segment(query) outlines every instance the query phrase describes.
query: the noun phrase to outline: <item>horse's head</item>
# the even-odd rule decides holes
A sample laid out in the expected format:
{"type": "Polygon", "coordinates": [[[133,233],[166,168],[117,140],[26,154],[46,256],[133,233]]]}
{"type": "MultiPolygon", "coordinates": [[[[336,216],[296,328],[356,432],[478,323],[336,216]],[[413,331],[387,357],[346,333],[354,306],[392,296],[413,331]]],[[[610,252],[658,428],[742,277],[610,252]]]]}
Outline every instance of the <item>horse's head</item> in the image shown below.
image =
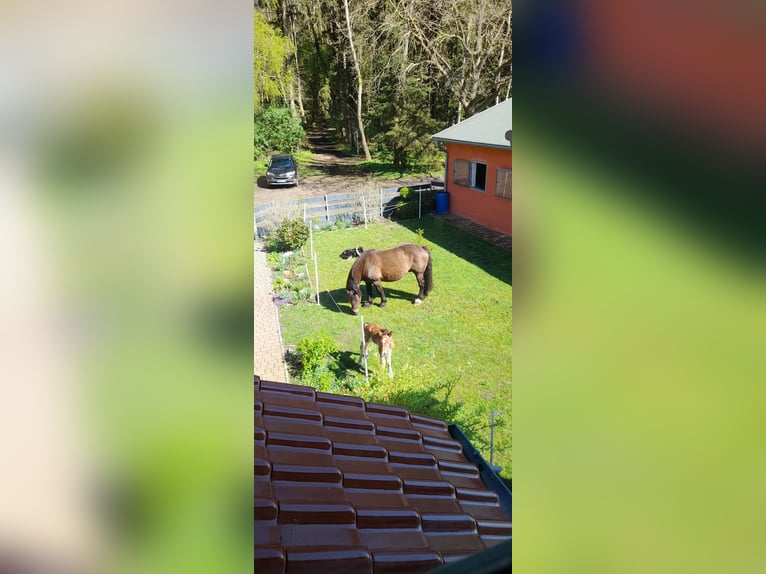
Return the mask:
{"type": "Polygon", "coordinates": [[[355,289],[346,289],[346,291],[350,305],[351,305],[351,310],[354,315],[358,314],[361,301],[361,291],[358,287],[355,289]]]}
{"type": "Polygon", "coordinates": [[[388,348],[394,349],[394,345],[393,332],[387,329],[383,329],[381,332],[381,345],[384,350],[388,348]]]}
{"type": "Polygon", "coordinates": [[[346,291],[349,302],[351,306],[351,310],[354,315],[358,314],[362,296],[361,292],[361,288],[358,282],[353,278],[353,266],[349,273],[347,280],[346,291]]]}

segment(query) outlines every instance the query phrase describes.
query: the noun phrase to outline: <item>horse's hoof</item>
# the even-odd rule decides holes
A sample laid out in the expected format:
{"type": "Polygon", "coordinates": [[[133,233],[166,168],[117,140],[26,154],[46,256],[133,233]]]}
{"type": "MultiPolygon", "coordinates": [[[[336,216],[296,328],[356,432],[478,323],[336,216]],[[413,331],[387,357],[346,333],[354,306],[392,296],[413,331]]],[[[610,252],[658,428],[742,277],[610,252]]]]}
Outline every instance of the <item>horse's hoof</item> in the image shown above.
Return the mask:
{"type": "Polygon", "coordinates": [[[386,302],[381,302],[380,305],[381,309],[382,308],[386,306],[386,302]]]}
{"type": "Polygon", "coordinates": [[[418,305],[422,303],[422,300],[420,298],[416,298],[413,302],[414,305],[418,305]]]}

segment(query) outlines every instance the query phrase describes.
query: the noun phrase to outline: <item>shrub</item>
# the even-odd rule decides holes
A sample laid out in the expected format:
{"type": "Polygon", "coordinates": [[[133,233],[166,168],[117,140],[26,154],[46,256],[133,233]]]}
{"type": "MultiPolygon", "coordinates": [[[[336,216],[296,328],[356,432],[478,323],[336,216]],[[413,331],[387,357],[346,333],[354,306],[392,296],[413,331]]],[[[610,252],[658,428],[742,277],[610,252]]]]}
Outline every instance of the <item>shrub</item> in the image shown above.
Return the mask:
{"type": "Polygon", "coordinates": [[[353,226],[351,222],[346,219],[339,217],[334,220],[334,221],[323,226],[321,229],[325,231],[330,231],[346,229],[350,228],[353,226]]]}
{"type": "Polygon", "coordinates": [[[398,219],[409,219],[417,217],[420,203],[420,210],[423,215],[430,213],[435,207],[435,192],[428,190],[420,191],[420,192],[409,187],[404,187],[399,190],[399,198],[396,209],[396,215],[398,219]],[[423,195],[419,199],[419,194],[423,195]]]}
{"type": "Polygon", "coordinates": [[[303,369],[303,373],[315,371],[326,366],[328,362],[334,362],[333,354],[338,352],[338,348],[333,338],[326,331],[320,331],[318,335],[314,337],[306,337],[301,340],[297,348],[299,359],[303,369]]]}
{"type": "Polygon", "coordinates": [[[289,220],[285,219],[280,226],[274,232],[274,243],[276,248],[281,251],[289,251],[301,248],[307,242],[309,235],[309,228],[302,220],[298,219],[289,220]]]}
{"type": "Polygon", "coordinates": [[[254,127],[254,148],[255,156],[258,157],[270,150],[285,153],[291,153],[295,151],[304,136],[304,131],[299,119],[294,116],[289,108],[283,107],[267,107],[255,116],[254,127]]]}

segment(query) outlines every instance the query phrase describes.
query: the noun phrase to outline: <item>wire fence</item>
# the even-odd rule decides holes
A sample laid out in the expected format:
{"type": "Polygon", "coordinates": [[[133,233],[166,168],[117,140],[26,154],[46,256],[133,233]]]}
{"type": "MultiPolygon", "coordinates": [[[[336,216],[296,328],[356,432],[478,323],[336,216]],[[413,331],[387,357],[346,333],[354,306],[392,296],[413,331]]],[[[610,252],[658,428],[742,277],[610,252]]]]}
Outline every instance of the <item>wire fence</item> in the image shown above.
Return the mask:
{"type": "MultiPolygon", "coordinates": [[[[390,187],[392,188],[369,189],[351,193],[339,193],[294,200],[273,201],[254,208],[254,238],[267,236],[269,232],[277,227],[286,219],[301,219],[307,223],[313,223],[320,227],[333,224],[336,220],[344,220],[353,224],[365,223],[381,218],[390,218],[401,204],[399,200],[402,187],[390,187]]],[[[441,191],[445,188],[443,182],[434,181],[425,184],[407,187],[416,192],[441,191]]],[[[412,201],[418,202],[420,193],[412,201]]]]}

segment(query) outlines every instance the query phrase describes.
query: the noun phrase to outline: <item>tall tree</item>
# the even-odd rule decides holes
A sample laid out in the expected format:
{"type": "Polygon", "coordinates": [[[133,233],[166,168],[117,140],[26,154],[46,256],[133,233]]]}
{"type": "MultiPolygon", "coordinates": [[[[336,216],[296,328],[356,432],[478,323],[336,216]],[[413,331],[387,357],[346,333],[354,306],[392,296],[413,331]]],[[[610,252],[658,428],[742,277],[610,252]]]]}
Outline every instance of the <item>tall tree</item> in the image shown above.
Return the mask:
{"type": "Polygon", "coordinates": [[[510,52],[511,41],[509,24],[512,12],[512,3],[501,0],[402,0],[397,6],[397,14],[407,25],[428,61],[465,112],[470,115],[491,103],[510,77],[511,71],[510,57],[506,58],[506,52],[510,52]]]}
{"type": "Polygon", "coordinates": [[[361,68],[354,43],[354,39],[349,8],[349,0],[343,0],[347,34],[356,77],[357,94],[356,95],[356,114],[358,129],[366,160],[370,161],[371,157],[364,128],[364,124],[362,116],[363,99],[363,80],[361,68]]]}
{"type": "Polygon", "coordinates": [[[265,104],[288,100],[289,87],[293,82],[292,71],[285,65],[294,48],[291,42],[269,24],[263,15],[255,10],[254,15],[254,112],[259,112],[265,104]]]}

